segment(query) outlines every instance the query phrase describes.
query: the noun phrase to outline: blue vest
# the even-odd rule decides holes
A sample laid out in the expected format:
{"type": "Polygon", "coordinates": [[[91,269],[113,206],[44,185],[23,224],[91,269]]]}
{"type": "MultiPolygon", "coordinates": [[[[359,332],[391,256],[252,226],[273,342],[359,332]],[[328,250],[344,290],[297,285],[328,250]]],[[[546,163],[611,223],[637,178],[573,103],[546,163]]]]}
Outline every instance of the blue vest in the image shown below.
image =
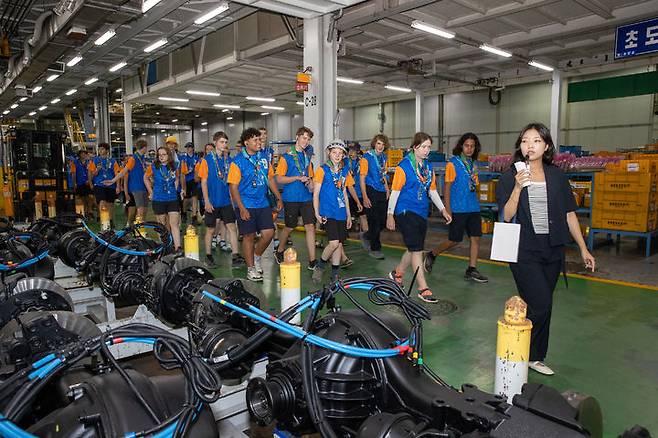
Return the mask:
{"type": "Polygon", "coordinates": [[[117,161],[113,158],[109,157],[104,159],[99,156],[97,156],[92,159],[98,171],[96,175],[93,179],[93,186],[106,187],[116,189],[116,183],[109,186],[104,186],[103,181],[112,179],[115,177],[114,166],[117,161]]]}
{"type": "Polygon", "coordinates": [[[433,172],[431,164],[426,159],[425,164],[428,170],[427,175],[429,183],[422,184],[409,158],[405,157],[398,166],[405,172],[405,184],[401,190],[394,212],[396,215],[410,211],[424,218],[428,218],[429,208],[429,202],[428,189],[432,178],[433,172]]]}
{"type": "Polygon", "coordinates": [[[386,176],[386,156],[384,151],[378,157],[372,148],[371,151],[364,154],[364,158],[368,161],[368,172],[365,181],[366,185],[380,192],[385,192],[386,188],[383,181],[386,176]]]}
{"type": "Polygon", "coordinates": [[[342,189],[345,185],[346,179],[349,173],[349,168],[344,165],[337,174],[333,176],[329,166],[325,164],[320,167],[324,170],[324,175],[319,196],[320,211],[319,212],[320,216],[343,221],[347,219],[347,212],[345,204],[348,200],[344,197],[342,189]]]}
{"type": "Polygon", "coordinates": [[[87,184],[88,180],[88,170],[87,166],[88,162],[84,164],[78,157],[73,160],[76,170],[76,183],[75,181],[76,186],[82,186],[87,184]]]}
{"type": "Polygon", "coordinates": [[[181,160],[185,162],[187,166],[188,172],[185,176],[186,183],[194,179],[194,170],[195,166],[201,159],[194,153],[191,157],[186,153],[181,156],[181,160]]]}
{"type": "MultiPolygon", "coordinates": [[[[313,194],[308,189],[304,183],[300,181],[294,181],[283,186],[282,200],[286,202],[307,202],[312,201],[313,194]]],[[[310,161],[304,152],[300,152],[294,151],[297,155],[297,161],[301,169],[301,173],[295,162],[294,156],[289,152],[283,155],[280,159],[285,159],[287,166],[286,176],[290,177],[301,176],[309,176],[308,168],[310,161]]]]}
{"type": "Polygon", "coordinates": [[[209,199],[214,208],[224,207],[231,204],[230,194],[227,180],[229,167],[232,160],[230,157],[218,157],[214,151],[204,157],[208,169],[207,186],[209,199]]]}
{"type": "Polygon", "coordinates": [[[268,175],[270,163],[266,154],[259,152],[249,158],[247,153],[243,149],[234,159],[232,164],[237,166],[240,170],[241,174],[241,179],[238,188],[242,202],[245,208],[252,209],[269,207],[269,203],[267,195],[268,191],[268,175]]]}
{"type": "Polygon", "coordinates": [[[454,166],[456,174],[456,178],[452,183],[450,189],[450,208],[453,213],[461,213],[480,212],[480,208],[477,191],[471,191],[469,187],[469,181],[470,177],[463,162],[461,161],[460,157],[453,157],[449,160],[454,166]]]}
{"type": "Polygon", "coordinates": [[[148,165],[144,156],[137,153],[133,154],[133,158],[135,162],[133,169],[129,171],[128,176],[128,192],[133,193],[142,191],[146,191],[144,183],[144,178],[145,170],[148,166],[148,165]]]}
{"type": "Polygon", "coordinates": [[[348,165],[353,177],[355,181],[354,187],[358,198],[361,199],[362,197],[362,193],[360,183],[360,158],[357,154],[357,158],[354,160],[347,158],[348,165]]]}
{"type": "Polygon", "coordinates": [[[166,166],[162,165],[158,168],[155,164],[151,164],[151,169],[153,177],[153,195],[152,200],[160,202],[167,201],[174,201],[178,200],[178,192],[176,188],[176,184],[177,172],[170,169],[166,166]]]}

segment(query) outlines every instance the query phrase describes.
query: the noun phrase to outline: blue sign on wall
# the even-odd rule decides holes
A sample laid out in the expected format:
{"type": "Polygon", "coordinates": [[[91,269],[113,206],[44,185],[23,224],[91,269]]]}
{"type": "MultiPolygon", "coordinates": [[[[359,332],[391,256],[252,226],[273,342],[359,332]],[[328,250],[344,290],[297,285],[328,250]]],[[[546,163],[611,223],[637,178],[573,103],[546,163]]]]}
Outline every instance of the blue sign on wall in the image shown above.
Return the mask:
{"type": "Polygon", "coordinates": [[[658,52],[658,18],[645,21],[617,27],[616,31],[615,54],[615,59],[620,59],[647,54],[654,52],[658,52]]]}

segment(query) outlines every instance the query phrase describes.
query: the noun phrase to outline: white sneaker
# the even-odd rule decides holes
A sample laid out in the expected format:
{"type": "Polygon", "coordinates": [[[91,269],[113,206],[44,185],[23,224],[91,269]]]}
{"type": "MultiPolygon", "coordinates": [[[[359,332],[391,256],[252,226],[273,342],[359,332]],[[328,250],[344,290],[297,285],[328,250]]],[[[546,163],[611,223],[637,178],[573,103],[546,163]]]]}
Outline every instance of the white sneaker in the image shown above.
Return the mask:
{"type": "Polygon", "coordinates": [[[261,262],[261,256],[258,256],[254,255],[254,266],[258,273],[262,275],[264,271],[263,270],[261,262]]]}
{"type": "Polygon", "coordinates": [[[247,270],[247,279],[253,281],[262,281],[263,279],[262,274],[258,272],[256,268],[254,267],[248,267],[247,270]]]}
{"type": "Polygon", "coordinates": [[[541,374],[550,376],[554,375],[554,371],[544,363],[540,361],[532,361],[528,364],[529,368],[541,374]]]}

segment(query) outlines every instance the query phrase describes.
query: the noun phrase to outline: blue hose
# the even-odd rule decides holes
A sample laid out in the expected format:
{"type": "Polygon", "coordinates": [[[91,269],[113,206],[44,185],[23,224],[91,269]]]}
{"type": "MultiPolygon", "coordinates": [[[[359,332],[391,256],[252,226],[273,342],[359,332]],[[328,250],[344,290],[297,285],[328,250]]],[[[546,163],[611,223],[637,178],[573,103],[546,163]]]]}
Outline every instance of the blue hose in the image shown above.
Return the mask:
{"type": "MultiPolygon", "coordinates": [[[[170,239],[167,244],[162,243],[159,247],[153,250],[146,251],[142,251],[134,250],[118,247],[107,242],[99,236],[92,231],[84,221],[82,223],[85,229],[90,235],[91,237],[103,246],[105,246],[112,250],[123,254],[137,256],[149,256],[160,253],[167,247],[171,245],[173,237],[170,235],[170,239]]],[[[126,234],[126,230],[121,230],[117,232],[116,231],[115,235],[120,238],[126,234]]],[[[154,228],[153,226],[147,225],[142,226],[149,228],[154,228]]]]}

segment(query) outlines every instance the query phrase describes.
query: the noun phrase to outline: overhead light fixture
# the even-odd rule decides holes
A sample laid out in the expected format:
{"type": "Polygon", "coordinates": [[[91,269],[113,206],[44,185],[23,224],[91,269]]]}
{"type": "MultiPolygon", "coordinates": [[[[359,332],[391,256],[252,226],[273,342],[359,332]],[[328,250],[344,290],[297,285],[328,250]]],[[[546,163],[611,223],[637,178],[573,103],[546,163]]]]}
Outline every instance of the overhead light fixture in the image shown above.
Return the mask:
{"type": "Polygon", "coordinates": [[[257,97],[251,96],[247,96],[246,99],[248,100],[255,101],[270,102],[274,102],[277,100],[273,98],[257,97]]]}
{"type": "Polygon", "coordinates": [[[51,99],[51,104],[55,104],[59,102],[60,102],[61,99],[60,98],[56,98],[52,100],[51,99]]]}
{"type": "MultiPolygon", "coordinates": [[[[236,105],[220,104],[213,104],[213,107],[229,109],[240,109],[240,106],[236,105]]],[[[225,110],[224,112],[226,112],[225,110]]]]}
{"type": "Polygon", "coordinates": [[[201,123],[201,126],[205,126],[209,123],[207,122],[205,122],[205,121],[201,123]]]}
{"type": "Polygon", "coordinates": [[[273,106],[269,106],[265,105],[260,107],[264,109],[275,110],[285,110],[285,108],[283,107],[273,106]]]}
{"type": "Polygon", "coordinates": [[[178,119],[172,119],[172,123],[174,123],[178,122],[178,119]]]}
{"type": "Polygon", "coordinates": [[[98,79],[97,77],[93,77],[91,78],[84,82],[85,85],[90,85],[98,81],[98,79]]]}
{"type": "Polygon", "coordinates": [[[199,131],[203,132],[207,132],[209,130],[207,128],[203,128],[199,131]]]}
{"type": "Polygon", "coordinates": [[[140,134],[143,136],[144,136],[148,135],[145,133],[140,134]]]}
{"type": "Polygon", "coordinates": [[[536,68],[550,72],[554,70],[554,68],[550,66],[534,61],[532,61],[528,62],[528,66],[529,65],[536,68]]]}
{"type": "Polygon", "coordinates": [[[490,53],[495,54],[502,57],[506,57],[507,58],[512,57],[512,53],[485,44],[481,44],[479,48],[490,53]]]}
{"type": "Polygon", "coordinates": [[[199,114],[195,114],[195,118],[199,118],[201,116],[199,114]]]}
{"type": "Polygon", "coordinates": [[[51,82],[58,78],[61,75],[57,74],[53,74],[49,76],[48,75],[47,80],[46,78],[47,82],[51,82]]]}
{"type": "Polygon", "coordinates": [[[213,9],[212,9],[198,17],[194,22],[196,24],[202,24],[211,19],[224,12],[229,9],[228,3],[224,3],[219,6],[213,9]]]}
{"type": "Polygon", "coordinates": [[[114,65],[115,66],[110,67],[109,71],[111,72],[115,72],[125,67],[128,64],[124,61],[123,61],[119,63],[114,65]]]}
{"type": "Polygon", "coordinates": [[[236,124],[231,123],[227,126],[232,127],[236,126],[234,125],[236,124]]]}
{"type": "Polygon", "coordinates": [[[32,94],[35,94],[39,92],[42,88],[43,87],[39,85],[39,86],[34,87],[32,90],[32,94]]]}
{"type": "Polygon", "coordinates": [[[119,88],[115,90],[115,92],[120,93],[123,91],[122,88],[119,88]]]}
{"type": "Polygon", "coordinates": [[[75,110],[77,109],[77,106],[73,106],[72,109],[75,110]]]}
{"type": "Polygon", "coordinates": [[[144,13],[146,12],[156,5],[162,1],[160,0],[143,0],[142,5],[142,13],[144,13]]]}
{"type": "Polygon", "coordinates": [[[22,102],[26,101],[28,99],[27,97],[23,97],[18,101],[22,102]]]}
{"type": "Polygon", "coordinates": [[[456,35],[454,33],[444,30],[419,20],[415,20],[411,23],[411,27],[419,30],[439,36],[443,38],[449,39],[453,39],[456,35]]]}
{"type": "Polygon", "coordinates": [[[356,84],[360,85],[364,83],[364,81],[360,80],[353,79],[342,77],[338,77],[336,78],[337,82],[341,82],[345,83],[356,84]]]}
{"type": "Polygon", "coordinates": [[[98,46],[100,46],[116,35],[116,31],[113,29],[109,29],[103,34],[98,38],[95,40],[94,44],[98,46]]]}
{"type": "Polygon", "coordinates": [[[412,90],[408,88],[395,86],[391,85],[385,85],[385,88],[389,90],[395,91],[406,92],[412,92],[412,90]]]}
{"type": "Polygon", "coordinates": [[[231,110],[227,109],[223,109],[222,112],[223,113],[229,112],[231,110]]]}
{"type": "Polygon", "coordinates": [[[163,39],[165,38],[159,40],[144,48],[144,53],[149,53],[167,44],[167,39],[163,39]]]}
{"type": "Polygon", "coordinates": [[[193,90],[187,90],[186,93],[192,95],[210,96],[213,97],[219,97],[221,94],[217,92],[212,92],[193,90]]]}
{"type": "Polygon", "coordinates": [[[47,109],[47,106],[45,105],[38,108],[39,111],[43,111],[43,110],[47,109]]]}
{"type": "Polygon", "coordinates": [[[233,120],[233,117],[227,117],[226,120],[233,120]]]}
{"type": "Polygon", "coordinates": [[[11,105],[10,108],[13,109],[17,108],[19,105],[15,103],[11,105]]]}
{"type": "Polygon", "coordinates": [[[71,95],[76,93],[77,91],[77,89],[70,89],[72,90],[68,90],[65,94],[70,96],[71,95]]]}
{"type": "Polygon", "coordinates": [[[32,116],[36,115],[36,111],[33,111],[31,112],[27,115],[32,116]]]}
{"type": "Polygon", "coordinates": [[[112,131],[111,134],[111,135],[115,135],[118,133],[116,131],[112,131]]]}
{"type": "Polygon", "coordinates": [[[183,98],[165,97],[158,97],[159,100],[167,101],[184,102],[189,102],[189,99],[183,98]]]}
{"type": "Polygon", "coordinates": [[[123,100],[120,98],[116,98],[115,101],[120,102],[123,100]]]}
{"type": "Polygon", "coordinates": [[[4,115],[10,114],[9,113],[10,111],[9,110],[5,110],[1,113],[4,115]]]}
{"type": "Polygon", "coordinates": [[[156,121],[156,122],[153,124],[158,125],[161,123],[156,121]]]}
{"type": "Polygon", "coordinates": [[[158,112],[154,113],[157,115],[160,115],[160,113],[158,112]]]}
{"type": "Polygon", "coordinates": [[[264,112],[259,115],[263,116],[266,116],[270,114],[269,112],[264,112]]]}
{"type": "Polygon", "coordinates": [[[164,133],[166,131],[163,129],[162,128],[161,133],[164,133]]]}
{"type": "Polygon", "coordinates": [[[81,55],[77,55],[68,61],[66,64],[68,67],[72,67],[79,63],[82,59],[83,59],[81,55]]]}

